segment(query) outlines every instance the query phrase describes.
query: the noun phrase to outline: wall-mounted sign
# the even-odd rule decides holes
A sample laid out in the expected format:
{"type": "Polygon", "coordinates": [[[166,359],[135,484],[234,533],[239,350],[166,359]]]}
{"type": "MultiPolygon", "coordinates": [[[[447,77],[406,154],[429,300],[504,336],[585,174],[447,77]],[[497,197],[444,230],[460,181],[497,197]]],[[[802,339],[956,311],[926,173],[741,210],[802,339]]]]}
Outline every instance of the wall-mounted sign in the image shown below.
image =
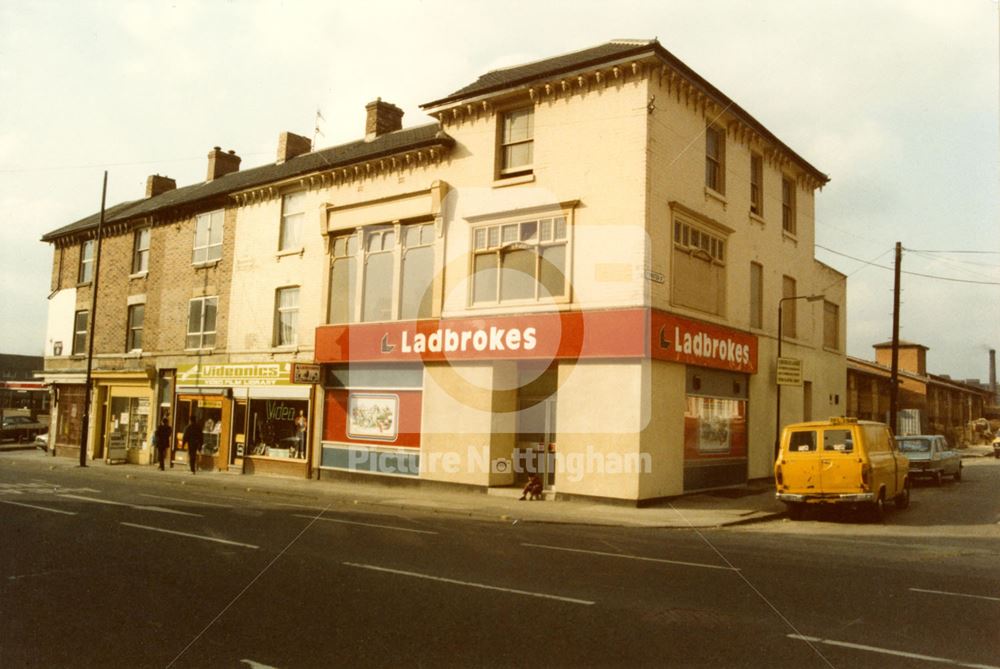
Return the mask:
{"type": "Polygon", "coordinates": [[[320,362],[378,362],[513,359],[545,360],[604,357],[633,358],[646,356],[646,309],[630,309],[586,312],[552,312],[507,316],[321,326],[316,329],[316,360],[320,362]]]}
{"type": "Polygon", "coordinates": [[[221,387],[235,387],[289,385],[291,381],[291,362],[271,362],[269,363],[235,363],[215,364],[209,363],[181,366],[177,368],[176,386],[221,387]]]}
{"type": "Polygon", "coordinates": [[[296,384],[318,384],[321,380],[321,365],[312,363],[292,363],[291,370],[291,383],[296,384]]]}
{"type": "Polygon", "coordinates": [[[802,365],[802,360],[797,358],[785,357],[781,357],[777,359],[776,376],[777,385],[802,386],[803,382],[802,365]]]}
{"type": "Polygon", "coordinates": [[[652,358],[746,373],[757,373],[757,337],[749,333],[649,309],[639,309],[557,312],[487,317],[321,326],[316,329],[316,361],[322,363],[521,359],[545,360],[599,358],[652,358]]]}
{"type": "Polygon", "coordinates": [[[652,310],[650,319],[651,331],[651,354],[653,358],[746,373],[756,373],[758,356],[757,339],[755,335],[713,324],[684,318],[663,312],[652,310]]]}

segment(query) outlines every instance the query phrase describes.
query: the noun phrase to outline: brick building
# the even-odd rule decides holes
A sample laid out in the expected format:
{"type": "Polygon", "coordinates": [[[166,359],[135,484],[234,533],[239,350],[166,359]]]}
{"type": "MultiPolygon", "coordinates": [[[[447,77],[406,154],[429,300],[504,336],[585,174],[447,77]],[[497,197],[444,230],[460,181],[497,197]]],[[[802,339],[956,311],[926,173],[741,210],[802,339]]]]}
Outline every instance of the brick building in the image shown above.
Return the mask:
{"type": "MultiPolygon", "coordinates": [[[[901,434],[941,434],[946,436],[952,444],[961,445],[978,439],[970,424],[983,417],[989,404],[990,391],[980,385],[952,379],[948,376],[929,374],[927,370],[927,347],[913,342],[900,341],[898,359],[899,390],[897,398],[898,416],[896,433],[901,434]]],[[[847,398],[847,414],[863,419],[888,422],[891,386],[891,341],[874,345],[877,359],[873,362],[849,357],[847,364],[848,393],[847,398]]]]}
{"type": "MultiPolygon", "coordinates": [[[[235,154],[212,149],[206,182],[179,189],[165,177],[151,177],[145,198],[108,209],[102,249],[95,340],[93,458],[121,448],[140,460],[155,416],[167,416],[179,431],[190,414],[205,420],[211,438],[204,464],[233,471],[395,477],[487,487],[517,485],[529,470],[540,470],[558,494],[640,501],[769,476],[775,431],[778,304],[783,304],[783,356],[802,360],[802,386],[784,388],[779,423],[843,412],[845,277],[814,259],[814,192],[828,179],[735,103],[654,41],[615,41],[528,65],[499,70],[423,107],[434,122],[404,129],[400,109],[379,99],[367,105],[363,140],[313,152],[307,139],[284,132],[275,163],[243,171],[235,154]],[[290,378],[293,363],[305,374],[290,378]]],[[[45,376],[59,392],[57,452],[72,454],[87,334],[96,215],[45,235],[56,248],[45,376]]]]}

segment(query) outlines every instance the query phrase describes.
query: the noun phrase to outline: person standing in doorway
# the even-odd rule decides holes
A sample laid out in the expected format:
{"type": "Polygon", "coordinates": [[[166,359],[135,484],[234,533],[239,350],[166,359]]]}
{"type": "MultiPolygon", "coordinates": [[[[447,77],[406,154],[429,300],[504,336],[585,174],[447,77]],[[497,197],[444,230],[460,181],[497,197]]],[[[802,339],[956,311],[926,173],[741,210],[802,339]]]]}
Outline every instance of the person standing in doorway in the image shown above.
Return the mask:
{"type": "Polygon", "coordinates": [[[159,470],[163,471],[165,462],[166,454],[169,450],[172,439],[172,430],[166,417],[163,417],[154,434],[154,444],[156,448],[159,466],[159,470]]]}
{"type": "Polygon", "coordinates": [[[203,446],[204,440],[203,432],[201,422],[192,417],[183,434],[182,445],[187,448],[190,467],[192,474],[196,473],[198,455],[203,446]]]}

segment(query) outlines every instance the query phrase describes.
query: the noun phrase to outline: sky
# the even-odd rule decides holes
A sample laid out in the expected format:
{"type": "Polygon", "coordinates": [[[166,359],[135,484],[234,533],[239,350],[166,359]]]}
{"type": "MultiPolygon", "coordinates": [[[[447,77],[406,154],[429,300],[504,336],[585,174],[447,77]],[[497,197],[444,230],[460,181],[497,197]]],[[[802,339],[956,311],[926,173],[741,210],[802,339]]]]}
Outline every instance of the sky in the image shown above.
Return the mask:
{"type": "Polygon", "coordinates": [[[42,234],[99,211],[103,171],[108,170],[108,204],[142,198],[148,174],[169,175],[182,187],[204,180],[208,151],[214,146],[237,151],[245,168],[273,162],[280,131],[312,136],[318,109],[322,111],[318,149],[357,139],[364,134],[364,104],[380,96],[405,110],[404,127],[430,122],[418,105],[441,98],[492,69],[550,57],[620,38],[656,39],[753,116],[832,180],[816,196],[816,258],[848,275],[847,353],[874,360],[872,345],[891,339],[893,246],[903,244],[901,338],[928,346],[928,371],[961,379],[988,378],[988,348],[1000,348],[1000,18],[997,0],[728,0],[704,1],[673,0],[456,2],[452,0],[336,2],[326,0],[153,2],[0,0],[0,304],[0,353],[42,355],[53,249],[40,241],[42,234]]]}

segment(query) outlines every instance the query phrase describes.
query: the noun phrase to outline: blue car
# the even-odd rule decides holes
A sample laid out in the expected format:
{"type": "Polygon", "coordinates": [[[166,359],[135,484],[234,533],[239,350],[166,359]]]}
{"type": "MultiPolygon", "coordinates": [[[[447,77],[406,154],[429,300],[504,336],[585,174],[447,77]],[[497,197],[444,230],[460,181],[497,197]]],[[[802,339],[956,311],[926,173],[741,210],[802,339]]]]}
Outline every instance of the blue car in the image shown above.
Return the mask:
{"type": "Polygon", "coordinates": [[[952,450],[944,436],[940,435],[913,435],[896,437],[898,448],[910,461],[910,478],[930,478],[939,486],[944,476],[950,476],[956,481],[960,481],[962,476],[962,462],[960,454],[952,450]]]}

